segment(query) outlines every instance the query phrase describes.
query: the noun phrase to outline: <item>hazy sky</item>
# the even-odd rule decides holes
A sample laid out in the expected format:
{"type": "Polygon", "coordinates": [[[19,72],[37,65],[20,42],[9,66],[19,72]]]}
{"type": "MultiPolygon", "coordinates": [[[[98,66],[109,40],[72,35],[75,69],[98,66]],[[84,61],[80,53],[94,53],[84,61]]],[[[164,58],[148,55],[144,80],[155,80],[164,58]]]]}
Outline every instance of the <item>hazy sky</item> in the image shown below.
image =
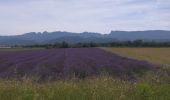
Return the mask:
{"type": "Polygon", "coordinates": [[[81,32],[86,31],[97,32],[108,33],[112,30],[155,30],[153,29],[162,30],[170,30],[170,0],[0,0],[0,35],[7,35],[20,34],[33,31],[37,32],[42,31],[62,31],[81,32]]]}

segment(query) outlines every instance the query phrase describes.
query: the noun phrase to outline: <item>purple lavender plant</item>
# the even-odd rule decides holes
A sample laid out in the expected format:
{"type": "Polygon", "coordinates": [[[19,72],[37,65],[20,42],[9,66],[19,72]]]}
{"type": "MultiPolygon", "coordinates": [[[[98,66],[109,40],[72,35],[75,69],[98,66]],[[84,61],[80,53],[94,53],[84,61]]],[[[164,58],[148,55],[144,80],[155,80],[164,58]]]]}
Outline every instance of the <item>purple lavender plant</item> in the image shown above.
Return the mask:
{"type": "Polygon", "coordinates": [[[117,77],[122,78],[125,76],[129,78],[129,79],[134,78],[134,74],[138,75],[142,75],[145,71],[154,69],[155,66],[145,61],[141,61],[127,58],[118,56],[118,55],[96,48],[70,48],[66,49],[59,49],[39,50],[31,51],[11,52],[7,52],[1,51],[0,54],[0,78],[11,78],[15,77],[19,78],[25,76],[29,77],[33,76],[37,76],[41,79],[52,78],[52,79],[61,78],[67,78],[73,75],[80,78],[84,78],[88,76],[93,76],[101,74],[102,72],[106,72],[110,75],[117,77]]]}

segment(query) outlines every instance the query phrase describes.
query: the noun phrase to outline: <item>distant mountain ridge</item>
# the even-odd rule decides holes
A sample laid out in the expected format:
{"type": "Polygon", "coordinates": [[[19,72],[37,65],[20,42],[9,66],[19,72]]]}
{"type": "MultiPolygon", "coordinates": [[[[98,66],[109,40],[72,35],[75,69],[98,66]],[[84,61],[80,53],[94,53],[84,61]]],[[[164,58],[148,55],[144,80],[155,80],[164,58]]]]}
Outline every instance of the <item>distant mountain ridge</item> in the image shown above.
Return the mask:
{"type": "Polygon", "coordinates": [[[47,31],[40,33],[42,32],[34,32],[26,33],[21,35],[7,36],[0,36],[0,45],[22,45],[39,44],[43,44],[59,42],[65,41],[70,43],[89,42],[103,43],[117,41],[138,40],[136,39],[139,39],[149,41],[170,41],[170,31],[158,30],[152,30],[148,31],[112,31],[108,34],[104,34],[92,32],[75,33],[73,32],[63,32],[59,31],[53,32],[45,32],[47,31]]]}

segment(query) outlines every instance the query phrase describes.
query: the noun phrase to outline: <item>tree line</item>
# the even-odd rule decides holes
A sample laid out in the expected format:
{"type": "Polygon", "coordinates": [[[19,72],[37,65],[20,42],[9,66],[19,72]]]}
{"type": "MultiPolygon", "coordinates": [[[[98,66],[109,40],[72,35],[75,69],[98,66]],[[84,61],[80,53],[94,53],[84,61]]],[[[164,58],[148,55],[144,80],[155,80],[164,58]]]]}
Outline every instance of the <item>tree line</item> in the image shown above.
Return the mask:
{"type": "Polygon", "coordinates": [[[81,43],[69,43],[64,41],[59,43],[59,42],[48,44],[43,44],[27,45],[21,47],[27,47],[32,48],[37,47],[50,49],[48,48],[83,48],[98,47],[170,47],[170,42],[161,42],[149,41],[151,42],[140,40],[135,40],[133,41],[118,41],[107,43],[97,43],[93,42],[81,43]]]}

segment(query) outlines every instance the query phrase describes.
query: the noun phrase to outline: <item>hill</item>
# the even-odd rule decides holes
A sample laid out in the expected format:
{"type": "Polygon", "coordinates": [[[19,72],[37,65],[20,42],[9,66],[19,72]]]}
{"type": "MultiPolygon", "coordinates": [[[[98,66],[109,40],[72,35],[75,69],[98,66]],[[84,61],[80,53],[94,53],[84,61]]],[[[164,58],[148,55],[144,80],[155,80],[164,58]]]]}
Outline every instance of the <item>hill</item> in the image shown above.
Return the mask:
{"type": "Polygon", "coordinates": [[[21,35],[7,36],[0,36],[0,44],[7,45],[19,45],[36,44],[42,44],[60,42],[65,41],[70,43],[87,42],[105,43],[110,42],[116,41],[121,40],[119,41],[135,40],[139,39],[149,41],[170,41],[170,31],[157,30],[153,30],[151,31],[112,31],[108,34],[104,34],[91,32],[75,33],[71,32],[63,32],[59,31],[53,32],[34,32],[26,33],[21,35]]]}

